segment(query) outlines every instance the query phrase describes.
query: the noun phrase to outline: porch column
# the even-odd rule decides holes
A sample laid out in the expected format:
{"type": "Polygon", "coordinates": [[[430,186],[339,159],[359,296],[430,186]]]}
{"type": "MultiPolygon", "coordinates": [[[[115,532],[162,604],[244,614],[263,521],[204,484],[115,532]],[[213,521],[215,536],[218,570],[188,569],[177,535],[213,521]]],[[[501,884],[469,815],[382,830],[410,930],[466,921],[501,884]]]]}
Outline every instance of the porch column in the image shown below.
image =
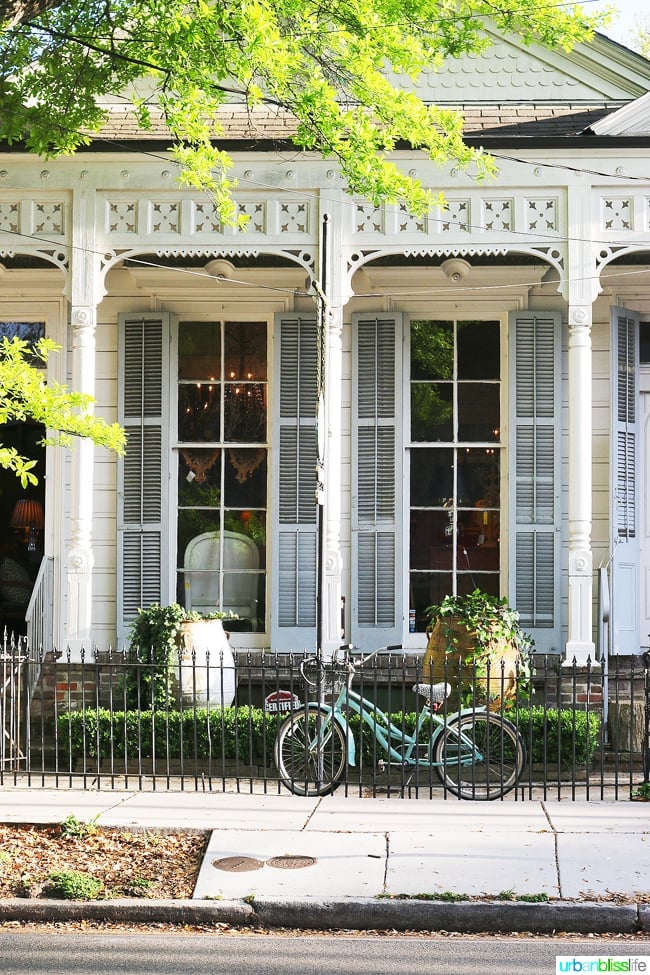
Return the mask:
{"type": "Polygon", "coordinates": [[[594,663],[595,647],[593,639],[592,598],[593,560],[591,544],[592,500],[592,381],[591,306],[569,306],[568,377],[568,462],[569,540],[568,618],[568,634],[565,665],[571,666],[574,660],[579,665],[585,665],[588,657],[594,663]]]}
{"type": "Polygon", "coordinates": [[[326,406],[325,485],[325,554],[323,598],[323,649],[330,654],[342,641],[342,606],[341,501],[342,405],[341,401],[342,385],[342,309],[340,305],[330,309],[327,331],[326,406]]]}
{"type": "MultiPolygon", "coordinates": [[[[66,639],[69,646],[90,648],[91,636],[92,573],[94,562],[92,547],[94,444],[85,438],[76,441],[71,452],[71,472],[70,547],[67,558],[68,586],[66,639]]],[[[72,389],[95,396],[95,309],[91,307],[72,307],[72,389]]]]}
{"type": "MultiPolygon", "coordinates": [[[[95,242],[94,188],[87,179],[74,195],[73,203],[71,276],[70,287],[72,343],[71,354],[71,385],[73,390],[95,397],[95,345],[96,307],[101,289],[101,279],[95,242]]],[[[93,497],[94,481],[94,444],[88,439],[79,438],[74,442],[71,452],[70,475],[70,546],[67,553],[67,590],[65,639],[68,646],[76,653],[83,646],[89,650],[92,637],[92,577],[94,561],[92,546],[93,497]]]]}

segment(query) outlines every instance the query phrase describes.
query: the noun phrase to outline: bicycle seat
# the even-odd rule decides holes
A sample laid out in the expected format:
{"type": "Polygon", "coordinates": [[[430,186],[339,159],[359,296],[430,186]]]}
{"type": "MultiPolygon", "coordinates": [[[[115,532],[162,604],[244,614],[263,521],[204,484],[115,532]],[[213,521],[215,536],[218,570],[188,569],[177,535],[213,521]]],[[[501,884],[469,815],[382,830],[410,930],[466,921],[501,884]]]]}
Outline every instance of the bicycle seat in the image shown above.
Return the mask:
{"type": "Polygon", "coordinates": [[[445,682],[435,683],[436,684],[422,683],[418,683],[413,686],[413,691],[426,699],[426,703],[431,706],[442,702],[450,695],[452,688],[450,684],[445,682]]]}

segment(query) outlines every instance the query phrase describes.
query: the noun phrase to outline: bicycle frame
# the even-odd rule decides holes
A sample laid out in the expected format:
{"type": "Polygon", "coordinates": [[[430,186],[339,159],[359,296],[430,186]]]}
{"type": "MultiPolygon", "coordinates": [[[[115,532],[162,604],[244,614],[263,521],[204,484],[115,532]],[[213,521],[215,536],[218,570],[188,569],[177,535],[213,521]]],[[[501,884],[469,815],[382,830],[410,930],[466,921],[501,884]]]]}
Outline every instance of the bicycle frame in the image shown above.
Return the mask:
{"type": "MultiPolygon", "coordinates": [[[[430,768],[440,766],[444,763],[433,761],[432,754],[437,739],[446,731],[448,718],[486,712],[486,707],[469,708],[439,715],[425,706],[419,712],[414,734],[410,734],[393,723],[385,712],[374,703],[369,701],[346,685],[338,694],[332,705],[311,701],[304,706],[311,708],[319,708],[339,724],[345,733],[347,745],[347,764],[356,766],[356,744],[343,707],[359,715],[364,723],[370,728],[375,739],[385,752],[389,762],[412,768],[421,767],[430,768]],[[422,733],[426,723],[433,727],[428,733],[422,733]],[[418,752],[423,748],[427,749],[425,756],[418,752]]],[[[460,742],[467,746],[467,752],[459,756],[460,765],[470,765],[484,758],[476,749],[476,745],[462,733],[459,737],[460,742]]]]}

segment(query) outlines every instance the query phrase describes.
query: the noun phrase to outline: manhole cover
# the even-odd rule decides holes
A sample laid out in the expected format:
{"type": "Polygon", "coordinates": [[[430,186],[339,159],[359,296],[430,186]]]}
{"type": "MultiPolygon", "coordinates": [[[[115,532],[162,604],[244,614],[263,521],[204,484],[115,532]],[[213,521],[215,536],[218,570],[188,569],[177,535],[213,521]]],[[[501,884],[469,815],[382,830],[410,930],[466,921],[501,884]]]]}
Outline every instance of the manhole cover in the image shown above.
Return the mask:
{"type": "Polygon", "coordinates": [[[212,861],[212,865],[217,869],[230,872],[244,872],[257,870],[262,868],[264,861],[252,857],[242,856],[231,856],[212,861]]]}
{"type": "Polygon", "coordinates": [[[310,856],[300,855],[280,855],[272,858],[266,861],[267,865],[275,868],[284,869],[297,869],[307,867],[313,865],[317,862],[316,858],[310,856]]]}

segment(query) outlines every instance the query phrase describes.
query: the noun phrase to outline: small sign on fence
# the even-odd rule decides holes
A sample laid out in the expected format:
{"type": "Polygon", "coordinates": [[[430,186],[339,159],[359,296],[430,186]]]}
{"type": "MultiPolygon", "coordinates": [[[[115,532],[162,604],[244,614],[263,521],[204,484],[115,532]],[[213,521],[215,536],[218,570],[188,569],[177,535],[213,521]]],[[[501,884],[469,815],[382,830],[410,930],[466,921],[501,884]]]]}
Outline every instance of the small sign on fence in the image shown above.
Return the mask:
{"type": "Polygon", "coordinates": [[[269,694],[264,701],[264,711],[270,713],[288,712],[301,707],[301,702],[297,695],[287,690],[279,690],[269,694]]]}

